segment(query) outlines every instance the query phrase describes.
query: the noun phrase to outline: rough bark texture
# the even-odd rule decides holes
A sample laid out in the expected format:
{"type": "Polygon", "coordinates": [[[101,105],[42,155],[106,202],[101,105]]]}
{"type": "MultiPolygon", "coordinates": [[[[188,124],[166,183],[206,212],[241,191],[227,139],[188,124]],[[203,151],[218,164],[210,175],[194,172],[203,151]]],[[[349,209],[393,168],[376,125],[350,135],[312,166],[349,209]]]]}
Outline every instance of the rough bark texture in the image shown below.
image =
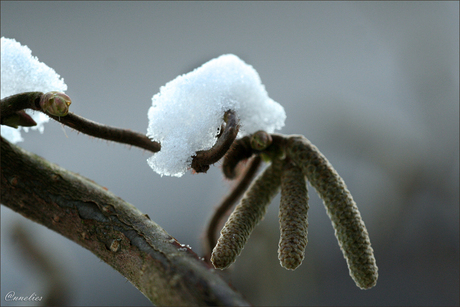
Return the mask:
{"type": "Polygon", "coordinates": [[[176,240],[132,205],[126,202],[92,181],[79,175],[66,170],[18,147],[1,138],[1,203],[24,216],[57,232],[89,250],[122,274],[156,305],[219,305],[240,306],[249,304],[225,282],[191,250],[176,240]]]}

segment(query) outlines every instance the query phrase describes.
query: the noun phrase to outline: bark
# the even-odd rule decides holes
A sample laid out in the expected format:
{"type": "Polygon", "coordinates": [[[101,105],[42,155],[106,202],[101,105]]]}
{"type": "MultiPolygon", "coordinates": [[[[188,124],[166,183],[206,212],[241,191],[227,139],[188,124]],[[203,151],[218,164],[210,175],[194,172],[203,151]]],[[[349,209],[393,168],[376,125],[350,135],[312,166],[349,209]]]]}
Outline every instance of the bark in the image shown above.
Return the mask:
{"type": "Polygon", "coordinates": [[[134,285],[155,305],[201,305],[240,306],[249,304],[225,282],[219,276],[213,269],[188,248],[181,244],[147,216],[143,214],[135,207],[88,179],[64,169],[18,147],[1,138],[1,203],[24,216],[57,232],[87,249],[118,271],[134,285]]]}

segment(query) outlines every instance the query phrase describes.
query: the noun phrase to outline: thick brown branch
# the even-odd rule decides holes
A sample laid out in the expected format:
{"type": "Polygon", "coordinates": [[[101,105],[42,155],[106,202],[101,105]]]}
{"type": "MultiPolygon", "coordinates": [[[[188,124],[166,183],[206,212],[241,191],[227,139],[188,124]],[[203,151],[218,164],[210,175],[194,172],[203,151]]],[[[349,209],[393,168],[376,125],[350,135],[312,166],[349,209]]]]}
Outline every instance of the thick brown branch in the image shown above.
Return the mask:
{"type": "Polygon", "coordinates": [[[156,305],[233,305],[249,305],[223,281],[205,262],[201,261],[193,251],[181,244],[133,206],[117,197],[92,181],[57,166],[8,142],[1,138],[1,203],[24,216],[57,232],[89,250],[122,274],[156,305]]]}

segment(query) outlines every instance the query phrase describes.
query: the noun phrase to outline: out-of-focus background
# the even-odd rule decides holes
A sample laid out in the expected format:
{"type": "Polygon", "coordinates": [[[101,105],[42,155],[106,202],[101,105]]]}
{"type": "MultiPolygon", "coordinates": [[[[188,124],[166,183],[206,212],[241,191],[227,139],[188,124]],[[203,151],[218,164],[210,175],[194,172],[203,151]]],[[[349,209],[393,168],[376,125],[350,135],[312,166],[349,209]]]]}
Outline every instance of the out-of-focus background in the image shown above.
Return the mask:
{"type": "MultiPolygon", "coordinates": [[[[224,53],[234,53],[257,70],[271,98],[283,105],[288,116],[282,134],[304,134],[323,152],[345,180],[359,207],[368,229],[379,268],[379,279],[376,288],[364,291],[357,288],[351,278],[322,204],[314,190],[310,188],[309,239],[304,264],[294,272],[281,269],[277,257],[279,235],[277,215],[279,196],[274,200],[264,221],[256,228],[243,252],[229,272],[231,282],[253,305],[459,305],[459,2],[197,2],[19,2],[1,1],[1,35],[27,45],[36,56],[64,78],[73,101],[71,111],[92,120],[145,133],[151,98],[167,82],[224,53]]],[[[200,255],[202,232],[215,207],[229,189],[230,183],[223,179],[218,164],[206,174],[187,174],[181,178],[160,177],[149,168],[146,161],[150,154],[141,150],[92,138],[50,121],[42,135],[36,130],[23,135],[24,141],[18,145],[57,164],[94,180],[146,213],[182,243],[189,245],[200,255]]],[[[43,295],[46,291],[41,275],[21,251],[16,228],[19,223],[53,260],[70,285],[68,303],[72,305],[148,305],[149,301],[122,276],[85,249],[1,206],[1,305],[20,305],[5,301],[5,295],[12,290],[18,296],[43,295]]]]}

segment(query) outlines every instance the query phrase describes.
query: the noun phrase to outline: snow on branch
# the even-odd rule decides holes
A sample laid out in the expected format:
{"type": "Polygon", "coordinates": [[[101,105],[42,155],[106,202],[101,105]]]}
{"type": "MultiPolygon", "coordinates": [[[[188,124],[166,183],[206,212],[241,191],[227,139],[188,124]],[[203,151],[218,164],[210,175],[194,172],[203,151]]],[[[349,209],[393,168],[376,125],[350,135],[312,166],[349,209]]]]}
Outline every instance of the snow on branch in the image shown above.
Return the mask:
{"type": "Polygon", "coordinates": [[[238,117],[240,126],[238,137],[251,134],[259,130],[263,130],[271,133],[283,127],[286,115],[283,107],[269,97],[255,69],[233,54],[227,54],[211,60],[189,73],[179,76],[160,88],[160,92],[152,97],[152,105],[148,112],[149,124],[146,135],[153,140],[161,143],[161,151],[150,157],[147,161],[154,171],[161,175],[181,177],[191,165],[193,158],[198,151],[208,150],[215,144],[222,125],[224,121],[224,114],[230,110],[234,111],[238,117]]]}
{"type": "MultiPolygon", "coordinates": [[[[1,40],[1,99],[16,94],[24,92],[43,92],[58,91],[63,92],[67,90],[67,86],[64,81],[54,70],[38,60],[38,58],[32,55],[32,51],[26,46],[22,45],[14,39],[2,37],[1,40]]],[[[21,127],[17,129],[2,125],[1,128],[1,135],[13,143],[23,141],[20,130],[28,131],[28,127],[21,127]]],[[[37,124],[31,129],[38,130],[42,133],[44,129],[43,124],[50,120],[44,113],[27,110],[27,112],[37,124]]]]}

